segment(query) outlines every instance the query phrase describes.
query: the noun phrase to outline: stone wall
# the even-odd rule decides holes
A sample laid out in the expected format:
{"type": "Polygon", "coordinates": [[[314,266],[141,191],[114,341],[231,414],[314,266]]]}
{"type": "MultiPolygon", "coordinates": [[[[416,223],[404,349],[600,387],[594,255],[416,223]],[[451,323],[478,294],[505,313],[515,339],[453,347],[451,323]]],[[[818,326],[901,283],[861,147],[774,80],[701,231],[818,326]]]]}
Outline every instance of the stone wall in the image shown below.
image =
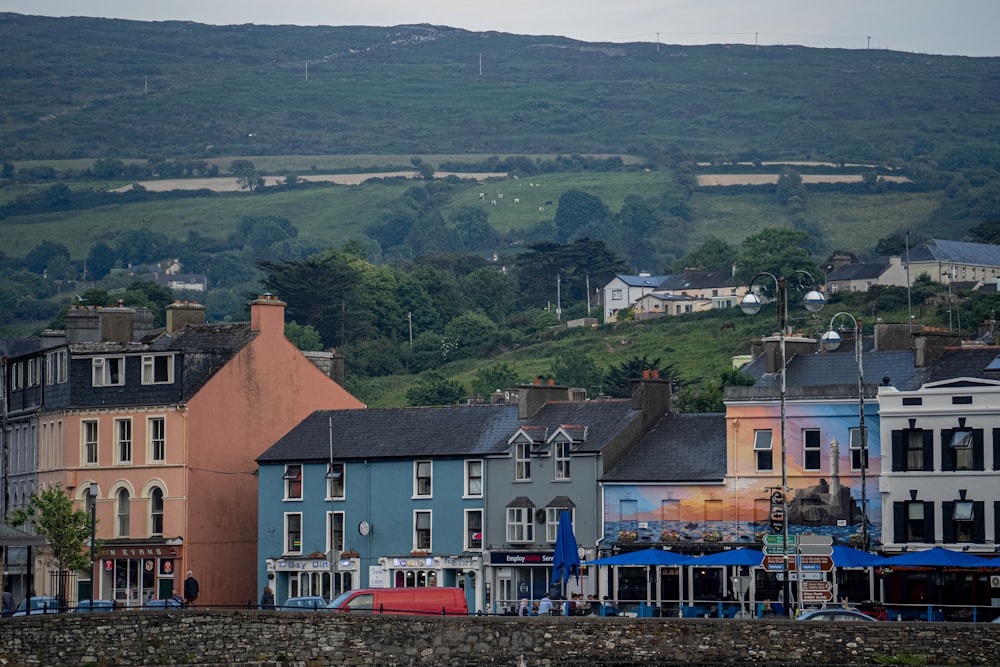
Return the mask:
{"type": "Polygon", "coordinates": [[[418,618],[297,612],[221,611],[179,611],[43,615],[0,621],[0,664],[10,667],[33,665],[286,665],[290,667],[420,666],[453,667],[492,665],[517,667],[695,665],[807,665],[811,667],[886,664],[924,655],[926,661],[895,664],[956,665],[990,665],[1000,660],[1000,624],[916,623],[845,623],[710,619],[669,619],[529,617],[418,618]]]}

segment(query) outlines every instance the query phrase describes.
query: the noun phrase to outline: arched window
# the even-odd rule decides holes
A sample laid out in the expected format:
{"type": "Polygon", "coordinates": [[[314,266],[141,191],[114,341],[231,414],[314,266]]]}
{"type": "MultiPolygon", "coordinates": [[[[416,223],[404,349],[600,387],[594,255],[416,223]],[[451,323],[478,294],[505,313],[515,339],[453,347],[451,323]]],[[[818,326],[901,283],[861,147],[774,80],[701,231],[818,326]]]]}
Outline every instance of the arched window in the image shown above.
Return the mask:
{"type": "Polygon", "coordinates": [[[151,491],[150,496],[150,536],[159,536],[163,534],[163,490],[155,486],[151,491]]]}
{"type": "Polygon", "coordinates": [[[117,537],[128,537],[130,529],[130,497],[127,489],[121,488],[117,494],[117,537]]]}

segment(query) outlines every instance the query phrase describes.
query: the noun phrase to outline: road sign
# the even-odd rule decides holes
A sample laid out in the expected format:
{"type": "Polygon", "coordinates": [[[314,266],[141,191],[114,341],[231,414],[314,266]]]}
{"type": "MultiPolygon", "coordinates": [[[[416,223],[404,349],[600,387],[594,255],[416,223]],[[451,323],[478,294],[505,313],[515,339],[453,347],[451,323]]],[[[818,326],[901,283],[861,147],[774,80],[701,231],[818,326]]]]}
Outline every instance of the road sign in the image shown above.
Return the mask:
{"type": "MultiPolygon", "coordinates": [[[[785,551],[784,545],[764,545],[764,555],[777,555],[779,556],[784,555],[785,551]]],[[[791,553],[791,550],[788,551],[791,553]]]]}
{"type": "Polygon", "coordinates": [[[772,504],[782,504],[784,500],[784,494],[780,491],[774,491],[769,499],[772,504]]]}
{"type": "Polygon", "coordinates": [[[824,581],[826,576],[825,572],[817,572],[802,572],[800,578],[803,581],[824,581]]]}
{"type": "Polygon", "coordinates": [[[798,547],[798,553],[803,555],[820,556],[832,556],[832,546],[818,545],[810,545],[800,544],[798,547]]]}
{"type": "Polygon", "coordinates": [[[832,591],[803,591],[801,595],[802,602],[828,602],[832,601],[833,597],[832,591]]]}
{"type": "MultiPolygon", "coordinates": [[[[763,561],[764,568],[769,571],[781,571],[785,570],[784,560],[782,555],[765,555],[763,561]]],[[[796,570],[794,557],[789,556],[788,561],[787,559],[788,570],[796,570]]]]}
{"type": "Polygon", "coordinates": [[[815,581],[803,580],[801,583],[801,589],[803,592],[828,591],[832,590],[832,584],[828,581],[815,581]]]}
{"type": "Polygon", "coordinates": [[[831,557],[827,556],[804,555],[799,557],[801,568],[804,571],[831,571],[833,568],[833,562],[831,557]]]}
{"type": "Polygon", "coordinates": [[[833,542],[832,536],[826,535],[804,534],[799,536],[798,543],[801,545],[813,545],[832,546],[833,542]]]}
{"type": "MultiPolygon", "coordinates": [[[[772,545],[779,545],[784,544],[784,535],[765,535],[764,540],[765,544],[772,545]]],[[[788,535],[788,544],[793,547],[796,543],[796,535],[788,535]]]]}

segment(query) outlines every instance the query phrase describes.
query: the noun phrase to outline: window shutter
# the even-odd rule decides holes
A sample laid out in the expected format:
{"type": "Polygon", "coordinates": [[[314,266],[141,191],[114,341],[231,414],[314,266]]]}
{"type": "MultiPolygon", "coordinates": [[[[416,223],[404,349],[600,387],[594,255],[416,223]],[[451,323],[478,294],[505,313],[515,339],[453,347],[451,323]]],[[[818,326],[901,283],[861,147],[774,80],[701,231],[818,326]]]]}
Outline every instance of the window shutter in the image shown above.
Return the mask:
{"type": "Polygon", "coordinates": [[[984,450],[984,434],[982,429],[975,429],[973,432],[973,469],[979,471],[985,471],[984,450]]]}
{"type": "Polygon", "coordinates": [[[950,501],[942,502],[943,527],[942,536],[943,542],[947,544],[955,542],[955,535],[954,508],[954,503],[950,501]]]}
{"type": "MultiPolygon", "coordinates": [[[[941,432],[941,467],[942,471],[956,471],[956,464],[954,448],[951,446],[952,438],[954,433],[954,429],[943,429],[941,432]]],[[[951,541],[947,539],[944,541],[948,542],[951,541]]],[[[945,516],[949,516],[947,513],[945,516]]]]}
{"type": "Polygon", "coordinates": [[[898,430],[893,430],[891,438],[892,438],[891,448],[892,454],[891,471],[905,471],[905,459],[903,447],[903,432],[898,430]]]}
{"type": "Polygon", "coordinates": [[[923,438],[923,471],[933,471],[933,430],[925,430],[922,432],[923,438]]]}
{"type": "MultiPolygon", "coordinates": [[[[934,507],[934,503],[929,501],[924,503],[924,542],[933,544],[935,540],[934,507]]],[[[925,450],[926,452],[926,444],[927,440],[926,435],[930,435],[930,432],[925,432],[925,450]]]]}
{"type": "Polygon", "coordinates": [[[976,501],[973,503],[974,519],[973,542],[981,544],[986,542],[985,529],[985,501],[976,501]]]}
{"type": "Polygon", "coordinates": [[[906,502],[893,502],[893,541],[897,544],[902,544],[907,542],[906,535],[906,502]]]}
{"type": "Polygon", "coordinates": [[[1000,470],[1000,428],[995,428],[992,430],[993,440],[992,444],[993,454],[993,470],[1000,470]]]}

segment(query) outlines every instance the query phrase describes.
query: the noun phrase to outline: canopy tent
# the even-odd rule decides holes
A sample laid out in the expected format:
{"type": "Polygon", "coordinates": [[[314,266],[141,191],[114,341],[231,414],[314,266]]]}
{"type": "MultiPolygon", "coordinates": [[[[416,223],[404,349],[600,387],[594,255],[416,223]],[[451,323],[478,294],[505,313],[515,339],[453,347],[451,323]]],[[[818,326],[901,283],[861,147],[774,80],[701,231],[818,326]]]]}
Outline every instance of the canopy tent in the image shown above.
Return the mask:
{"type": "Polygon", "coordinates": [[[842,546],[834,546],[832,556],[833,563],[835,567],[844,568],[862,568],[883,565],[888,563],[888,559],[883,557],[850,547],[842,546]]]}
{"type": "Polygon", "coordinates": [[[886,559],[880,564],[892,567],[941,567],[964,568],[1000,568],[1000,560],[985,558],[964,552],[951,550],[938,547],[934,547],[930,549],[909,552],[886,559]]]}
{"type": "Polygon", "coordinates": [[[742,566],[759,567],[763,561],[763,552],[754,549],[738,548],[703,556],[686,558],[682,565],[698,566],[742,566]]]}
{"type": "Polygon", "coordinates": [[[690,558],[662,549],[651,548],[645,550],[622,553],[615,556],[603,558],[584,563],[588,565],[627,566],[675,566],[684,564],[690,558]]]}

